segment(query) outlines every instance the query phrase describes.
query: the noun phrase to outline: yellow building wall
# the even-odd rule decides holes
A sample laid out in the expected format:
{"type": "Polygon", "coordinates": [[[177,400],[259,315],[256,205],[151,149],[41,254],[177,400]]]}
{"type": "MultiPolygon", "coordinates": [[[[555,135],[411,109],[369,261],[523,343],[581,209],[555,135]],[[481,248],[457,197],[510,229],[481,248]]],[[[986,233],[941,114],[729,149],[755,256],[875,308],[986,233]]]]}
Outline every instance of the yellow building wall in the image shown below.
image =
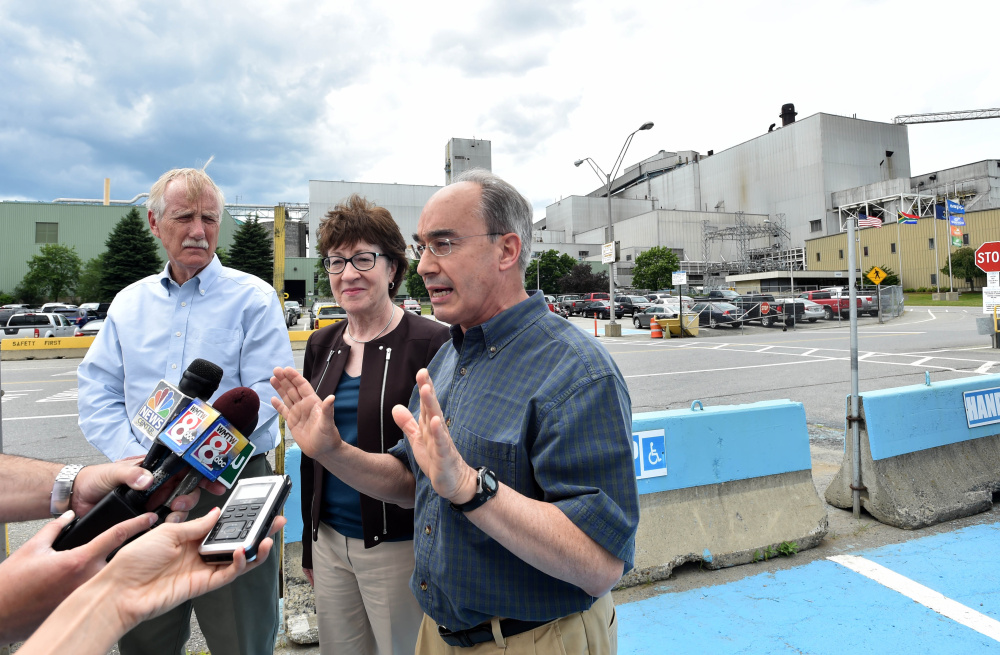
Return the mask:
{"type": "MultiPolygon", "coordinates": [[[[904,288],[934,288],[931,275],[936,273],[938,285],[945,291],[949,288],[948,274],[940,274],[940,268],[947,268],[949,246],[952,252],[959,248],[951,245],[948,221],[924,218],[915,225],[889,223],[880,228],[864,228],[856,233],[856,261],[862,272],[876,266],[889,268],[898,275],[904,288]],[[933,250],[930,245],[932,239],[938,247],[933,250]]],[[[807,271],[848,271],[847,232],[806,241],[807,271]]],[[[985,242],[1000,240],[1000,208],[979,212],[970,212],[965,215],[966,225],[960,228],[969,238],[969,246],[974,250],[985,242]]],[[[955,290],[968,289],[966,280],[954,278],[955,290]]],[[[977,287],[985,283],[985,276],[974,281],[977,287]]]]}

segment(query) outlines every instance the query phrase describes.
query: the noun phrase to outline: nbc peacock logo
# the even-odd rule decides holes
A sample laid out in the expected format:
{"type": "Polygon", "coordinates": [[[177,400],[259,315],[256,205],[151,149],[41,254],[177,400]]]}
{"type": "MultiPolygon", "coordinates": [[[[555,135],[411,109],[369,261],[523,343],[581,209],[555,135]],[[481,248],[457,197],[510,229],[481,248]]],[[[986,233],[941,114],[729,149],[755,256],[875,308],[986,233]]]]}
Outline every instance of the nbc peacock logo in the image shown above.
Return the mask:
{"type": "Polygon", "coordinates": [[[156,391],[154,395],[147,400],[147,406],[158,415],[165,419],[169,414],[174,402],[174,395],[172,389],[167,388],[156,391]]]}

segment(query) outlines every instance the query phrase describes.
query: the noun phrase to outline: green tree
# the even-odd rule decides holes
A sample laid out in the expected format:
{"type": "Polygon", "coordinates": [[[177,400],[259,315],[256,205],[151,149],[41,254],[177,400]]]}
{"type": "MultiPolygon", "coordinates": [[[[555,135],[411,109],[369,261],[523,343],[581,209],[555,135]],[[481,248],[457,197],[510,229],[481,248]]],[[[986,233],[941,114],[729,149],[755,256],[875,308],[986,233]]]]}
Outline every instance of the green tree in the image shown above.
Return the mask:
{"type": "Polygon", "coordinates": [[[405,277],[405,281],[407,294],[412,298],[422,298],[429,297],[429,293],[425,286],[421,276],[417,272],[418,260],[411,260],[405,277]]]}
{"type": "Polygon", "coordinates": [[[673,272],[679,270],[679,261],[676,254],[668,248],[656,246],[638,255],[635,259],[632,286],[636,288],[646,288],[654,290],[663,288],[672,287],[671,277],[673,272]]]}
{"type": "MultiPolygon", "coordinates": [[[[975,265],[975,251],[969,246],[965,246],[954,251],[951,256],[951,273],[955,279],[964,279],[968,285],[970,289],[975,289],[974,281],[977,277],[981,279],[986,277],[984,273],[975,265]]],[[[949,274],[949,268],[946,264],[941,270],[942,274],[946,276],[949,274]]]]}
{"type": "Polygon", "coordinates": [[[577,263],[576,259],[567,254],[561,254],[553,249],[540,253],[539,257],[533,258],[525,273],[525,289],[541,288],[545,294],[555,294],[559,292],[559,280],[564,276],[570,273],[572,269],[577,263]]]}
{"type": "MultiPolygon", "coordinates": [[[[880,280],[879,285],[886,286],[892,286],[899,285],[900,283],[898,275],[888,266],[877,266],[885,273],[885,277],[880,280]]],[[[864,272],[864,279],[871,284],[871,280],[868,275],[875,266],[871,266],[868,270],[864,272]]]]}
{"type": "Polygon", "coordinates": [[[316,261],[315,272],[316,279],[315,288],[315,293],[317,298],[332,298],[332,291],[329,280],[329,275],[325,269],[321,258],[316,261]]]}
{"type": "Polygon", "coordinates": [[[0,305],[11,304],[15,303],[16,299],[15,296],[2,291],[0,291],[0,305]]]}
{"type": "Polygon", "coordinates": [[[87,261],[83,267],[76,288],[77,297],[83,302],[98,302],[106,300],[101,296],[101,287],[104,265],[104,255],[102,254],[87,261]]]}
{"type": "Polygon", "coordinates": [[[32,306],[39,306],[44,300],[43,293],[39,288],[30,282],[26,282],[23,278],[22,281],[16,285],[13,294],[17,302],[26,304],[32,306]]]}
{"type": "Polygon", "coordinates": [[[137,207],[133,207],[115,225],[105,242],[106,250],[101,256],[102,270],[98,295],[85,297],[85,301],[111,301],[119,291],[134,282],[161,271],[164,265],[158,254],[157,241],[137,207]]]}
{"type": "Polygon", "coordinates": [[[256,217],[251,217],[238,227],[234,233],[232,244],[228,251],[230,267],[256,276],[267,282],[272,282],[274,275],[274,258],[269,231],[259,223],[256,217]]]}
{"type": "Polygon", "coordinates": [[[589,262],[581,262],[574,265],[569,273],[560,278],[558,284],[563,293],[585,293],[602,291],[609,288],[609,280],[607,272],[603,271],[597,274],[593,273],[589,262]]]}
{"type": "Polygon", "coordinates": [[[72,295],[81,271],[81,261],[74,248],[58,244],[46,244],[41,246],[40,254],[32,256],[27,263],[29,270],[22,281],[23,287],[36,289],[42,299],[57,301],[62,297],[72,295]]]}
{"type": "Polygon", "coordinates": [[[226,250],[218,246],[215,253],[218,257],[221,265],[228,267],[230,266],[230,261],[229,256],[226,250]]]}

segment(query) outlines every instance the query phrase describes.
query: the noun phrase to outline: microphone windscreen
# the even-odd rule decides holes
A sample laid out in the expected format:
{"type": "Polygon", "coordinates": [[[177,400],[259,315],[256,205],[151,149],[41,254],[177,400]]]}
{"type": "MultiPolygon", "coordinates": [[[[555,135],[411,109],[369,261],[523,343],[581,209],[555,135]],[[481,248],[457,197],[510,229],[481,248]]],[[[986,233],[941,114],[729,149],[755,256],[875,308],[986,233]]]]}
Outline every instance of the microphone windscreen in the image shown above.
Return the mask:
{"type": "Polygon", "coordinates": [[[258,395],[251,389],[247,387],[236,387],[221,395],[212,405],[224,417],[242,434],[248,438],[257,426],[260,403],[258,395]]]}
{"type": "Polygon", "coordinates": [[[199,398],[207,402],[217,390],[223,376],[222,368],[210,361],[199,358],[192,361],[184,372],[178,385],[178,389],[187,396],[199,398]]]}

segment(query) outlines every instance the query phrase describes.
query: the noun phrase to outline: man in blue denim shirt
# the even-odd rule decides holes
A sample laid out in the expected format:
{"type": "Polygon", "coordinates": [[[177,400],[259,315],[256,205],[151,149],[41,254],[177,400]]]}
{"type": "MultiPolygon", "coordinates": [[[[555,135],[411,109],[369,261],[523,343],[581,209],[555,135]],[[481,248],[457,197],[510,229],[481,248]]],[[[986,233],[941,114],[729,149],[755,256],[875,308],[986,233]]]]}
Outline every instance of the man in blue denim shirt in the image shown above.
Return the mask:
{"type": "Polygon", "coordinates": [[[532,207],[513,187],[486,171],[469,171],[426,203],[418,224],[419,268],[438,319],[452,324],[453,342],[442,347],[428,369],[420,371],[409,410],[398,405],[392,412],[407,438],[387,456],[362,453],[331,438],[332,399],[320,400],[294,371],[276,370],[272,381],[285,403],[276,403],[305,452],[366,493],[415,509],[415,569],[410,587],[426,613],[416,653],[474,652],[505,647],[506,652],[610,653],[616,650],[617,635],[610,589],[632,565],[639,512],[632,456],[630,399],[623,378],[606,350],[582,331],[548,311],[541,294],[527,295],[522,278],[530,255],[532,207]]]}

